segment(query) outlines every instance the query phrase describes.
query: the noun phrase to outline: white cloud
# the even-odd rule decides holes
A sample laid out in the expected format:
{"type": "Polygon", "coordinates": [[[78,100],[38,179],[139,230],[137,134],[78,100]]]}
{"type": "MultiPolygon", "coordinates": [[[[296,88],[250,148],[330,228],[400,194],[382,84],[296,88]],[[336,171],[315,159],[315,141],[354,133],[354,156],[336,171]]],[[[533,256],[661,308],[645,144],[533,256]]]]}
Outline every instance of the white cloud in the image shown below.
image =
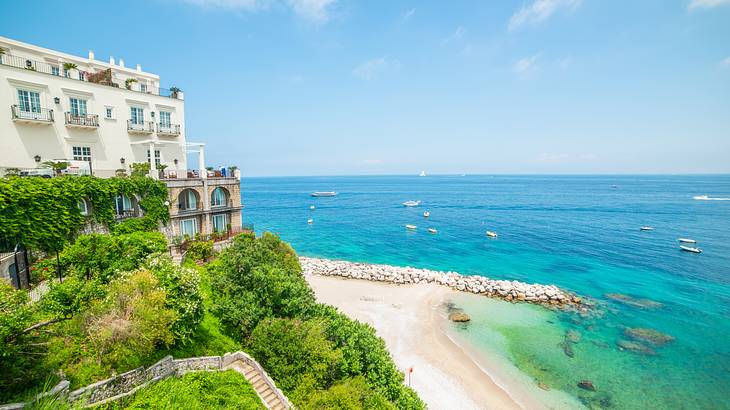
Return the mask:
{"type": "Polygon", "coordinates": [[[413,8],[409,10],[402,15],[401,22],[405,23],[407,21],[415,14],[416,10],[416,8],[413,8]]]}
{"type": "Polygon", "coordinates": [[[453,41],[457,41],[463,39],[467,31],[466,28],[462,26],[458,26],[453,33],[441,40],[441,45],[445,45],[453,41]]]}
{"type": "Polygon", "coordinates": [[[730,0],[691,0],[688,6],[689,9],[702,8],[711,8],[723,5],[730,5],[730,0]]]}
{"type": "MultiPolygon", "coordinates": [[[[511,17],[508,26],[509,30],[514,30],[526,24],[537,24],[547,19],[558,10],[563,8],[573,10],[580,5],[581,0],[534,0],[532,4],[524,6],[511,17]]],[[[717,1],[727,1],[725,0],[714,0],[717,1]]],[[[707,2],[712,0],[703,0],[707,2]]]]}
{"type": "Polygon", "coordinates": [[[207,8],[238,9],[248,11],[254,11],[265,10],[274,7],[284,7],[292,10],[295,14],[304,19],[314,23],[324,23],[329,20],[331,8],[338,0],[182,0],[188,3],[207,8]]]}
{"type": "Polygon", "coordinates": [[[354,76],[364,80],[375,80],[381,73],[391,71],[398,71],[400,68],[400,62],[396,60],[391,60],[385,57],[378,58],[366,61],[354,68],[352,72],[354,76]]]}
{"type": "Polygon", "coordinates": [[[725,69],[730,69],[730,57],[728,57],[726,58],[720,62],[720,66],[725,69]]]}
{"type": "Polygon", "coordinates": [[[514,66],[515,71],[520,74],[525,74],[529,72],[534,71],[537,67],[537,61],[539,58],[539,54],[535,54],[535,55],[528,57],[523,58],[517,61],[514,66]]]}

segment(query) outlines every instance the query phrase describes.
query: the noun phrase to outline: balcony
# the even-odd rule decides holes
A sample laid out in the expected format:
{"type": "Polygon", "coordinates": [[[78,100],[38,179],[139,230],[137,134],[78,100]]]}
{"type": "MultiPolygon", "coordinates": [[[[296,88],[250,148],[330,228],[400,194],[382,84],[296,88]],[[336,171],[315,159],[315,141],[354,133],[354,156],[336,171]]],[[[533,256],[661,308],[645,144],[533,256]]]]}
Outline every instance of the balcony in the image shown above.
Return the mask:
{"type": "Polygon", "coordinates": [[[180,124],[163,124],[157,123],[157,134],[167,136],[180,136],[180,124]]]}
{"type": "Polygon", "coordinates": [[[131,120],[127,120],[127,128],[129,133],[144,134],[150,134],[154,132],[154,122],[150,121],[134,122],[131,120]]]}
{"type": "Polygon", "coordinates": [[[19,105],[12,105],[11,108],[12,116],[12,120],[16,122],[48,125],[53,123],[54,119],[52,109],[37,108],[33,111],[32,107],[30,111],[23,110],[19,105]]]}
{"type": "MultiPolygon", "coordinates": [[[[22,57],[5,54],[0,56],[0,64],[56,77],[64,77],[76,81],[90,82],[102,85],[116,88],[120,88],[119,84],[111,81],[111,72],[105,73],[108,69],[95,72],[88,72],[78,69],[64,70],[62,64],[53,64],[46,62],[34,60],[22,57]]],[[[183,100],[183,93],[180,89],[173,87],[169,89],[157,87],[149,86],[142,87],[141,83],[130,86],[127,90],[134,92],[156,95],[173,99],[183,100]]]]}
{"type": "Polygon", "coordinates": [[[119,210],[115,211],[114,219],[118,220],[122,220],[126,219],[133,218],[140,216],[138,211],[131,209],[125,209],[123,210],[119,210]]]}
{"type": "Polygon", "coordinates": [[[65,112],[65,124],[67,127],[91,129],[99,127],[98,115],[88,114],[76,115],[70,112],[65,112]]]}

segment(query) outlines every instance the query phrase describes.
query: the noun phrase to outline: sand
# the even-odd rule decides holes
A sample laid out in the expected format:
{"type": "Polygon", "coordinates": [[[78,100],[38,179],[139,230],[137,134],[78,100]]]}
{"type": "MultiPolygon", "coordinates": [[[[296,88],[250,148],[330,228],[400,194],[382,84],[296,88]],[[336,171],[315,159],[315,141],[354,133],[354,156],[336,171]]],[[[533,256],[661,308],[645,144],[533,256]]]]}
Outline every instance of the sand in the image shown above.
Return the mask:
{"type": "Polygon", "coordinates": [[[407,375],[409,368],[413,368],[410,384],[431,409],[528,409],[550,408],[538,397],[534,397],[535,386],[515,386],[513,390],[508,386],[500,385],[489,375],[488,371],[475,362],[469,352],[458,345],[447,335],[446,326],[453,326],[446,317],[443,304],[454,291],[435,284],[397,285],[366,281],[317,276],[306,276],[319,301],[336,306],[350,317],[372,325],[384,340],[398,367],[407,375]]]}

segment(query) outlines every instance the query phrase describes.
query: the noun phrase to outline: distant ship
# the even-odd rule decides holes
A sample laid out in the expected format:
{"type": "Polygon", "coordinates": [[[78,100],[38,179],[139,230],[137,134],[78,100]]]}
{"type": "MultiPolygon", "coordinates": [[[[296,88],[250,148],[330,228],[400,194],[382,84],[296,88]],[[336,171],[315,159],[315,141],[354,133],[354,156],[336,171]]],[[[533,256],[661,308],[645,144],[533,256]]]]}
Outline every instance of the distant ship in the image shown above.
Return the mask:
{"type": "Polygon", "coordinates": [[[410,200],[405,202],[401,205],[408,207],[415,207],[419,205],[420,205],[421,201],[416,201],[410,200]]]}
{"type": "Polygon", "coordinates": [[[333,191],[316,191],[318,192],[314,192],[310,195],[313,197],[332,197],[337,195],[337,193],[333,191]]]}
{"type": "Polygon", "coordinates": [[[419,175],[421,177],[425,177],[426,175],[425,171],[421,171],[419,175]]]}

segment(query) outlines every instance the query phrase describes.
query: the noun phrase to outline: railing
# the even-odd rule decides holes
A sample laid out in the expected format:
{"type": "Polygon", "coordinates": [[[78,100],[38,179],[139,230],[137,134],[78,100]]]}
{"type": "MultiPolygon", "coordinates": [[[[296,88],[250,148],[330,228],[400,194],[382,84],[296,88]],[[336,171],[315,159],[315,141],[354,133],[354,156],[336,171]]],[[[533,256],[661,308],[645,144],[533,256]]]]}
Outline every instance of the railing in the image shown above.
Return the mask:
{"type": "MultiPolygon", "coordinates": [[[[76,69],[67,70],[63,68],[63,64],[51,64],[46,62],[38,61],[19,56],[3,55],[0,58],[0,64],[45,74],[68,78],[73,80],[89,82],[89,75],[96,74],[76,69]]],[[[183,99],[183,92],[177,89],[169,89],[158,87],[147,86],[143,88],[143,84],[130,84],[130,88],[123,87],[131,91],[171,98],[176,99],[183,99]]],[[[115,83],[108,84],[92,81],[92,82],[117,88],[120,88],[119,84],[115,83]]]]}
{"type": "Polygon", "coordinates": [[[133,120],[127,120],[127,127],[128,131],[147,133],[151,133],[154,132],[154,122],[150,121],[136,122],[131,121],[133,120]]]}
{"type": "Polygon", "coordinates": [[[15,120],[28,120],[46,122],[54,122],[53,109],[38,108],[40,109],[30,111],[22,110],[19,105],[11,105],[12,119],[15,120]]]}
{"type": "Polygon", "coordinates": [[[221,204],[216,204],[218,205],[211,204],[211,209],[215,210],[220,209],[232,208],[234,206],[233,204],[233,200],[231,199],[227,199],[221,204]]]}
{"type": "Polygon", "coordinates": [[[127,209],[127,210],[116,211],[115,214],[115,219],[119,220],[128,218],[137,217],[139,213],[135,210],[131,209],[127,209]]]}
{"type": "Polygon", "coordinates": [[[180,134],[180,125],[178,124],[162,124],[158,123],[157,126],[157,133],[161,134],[178,135],[180,134]]]}
{"type": "Polygon", "coordinates": [[[76,115],[70,112],[65,112],[65,124],[70,125],[90,127],[99,127],[98,115],[90,114],[76,115]]]}
{"type": "Polygon", "coordinates": [[[188,204],[182,203],[178,203],[178,213],[188,213],[193,212],[200,211],[203,209],[197,206],[193,207],[188,204]]]}

